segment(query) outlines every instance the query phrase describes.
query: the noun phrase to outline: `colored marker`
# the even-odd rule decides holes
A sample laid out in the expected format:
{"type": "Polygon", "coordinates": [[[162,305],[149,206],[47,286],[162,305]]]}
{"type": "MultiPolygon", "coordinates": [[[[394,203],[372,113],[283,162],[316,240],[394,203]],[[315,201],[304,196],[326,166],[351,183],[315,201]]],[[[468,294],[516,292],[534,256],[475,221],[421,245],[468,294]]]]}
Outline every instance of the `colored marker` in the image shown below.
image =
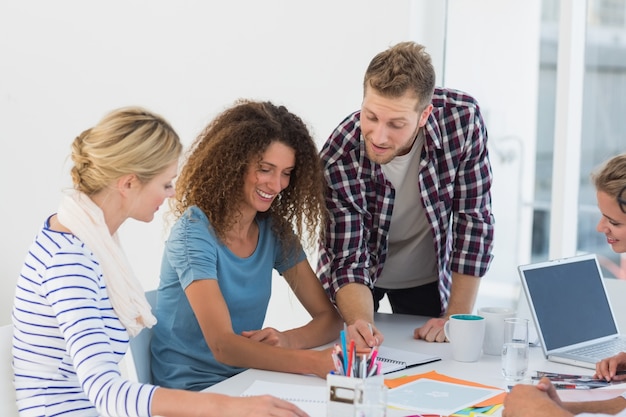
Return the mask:
{"type": "Polygon", "coordinates": [[[378,346],[374,346],[374,347],[370,353],[369,366],[367,371],[368,377],[374,371],[377,358],[378,350],[378,346]]]}
{"type": "Polygon", "coordinates": [[[354,359],[353,356],[354,356],[353,351],[355,347],[354,340],[351,340],[349,345],[348,360],[348,365],[347,369],[346,376],[353,376],[353,372],[352,368],[354,359]]]}
{"type": "Polygon", "coordinates": [[[338,375],[343,375],[343,366],[339,357],[337,353],[333,351],[332,353],[332,357],[335,368],[336,371],[338,375]]]}
{"type": "Polygon", "coordinates": [[[343,363],[344,375],[346,375],[347,377],[348,371],[348,354],[346,340],[346,326],[344,322],[344,329],[340,333],[341,342],[343,354],[343,363]]]}
{"type": "Polygon", "coordinates": [[[553,384],[556,389],[566,389],[585,390],[593,388],[587,385],[567,384],[561,384],[555,383],[557,384],[553,384]]]}

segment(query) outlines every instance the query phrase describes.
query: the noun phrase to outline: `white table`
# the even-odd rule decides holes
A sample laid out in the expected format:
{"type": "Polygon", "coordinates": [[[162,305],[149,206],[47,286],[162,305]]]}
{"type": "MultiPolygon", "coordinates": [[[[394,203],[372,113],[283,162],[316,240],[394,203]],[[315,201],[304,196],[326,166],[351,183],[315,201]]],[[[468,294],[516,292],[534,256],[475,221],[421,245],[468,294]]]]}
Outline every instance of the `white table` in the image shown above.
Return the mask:
{"type": "MultiPolygon", "coordinates": [[[[428,318],[408,315],[376,313],[375,320],[377,326],[385,336],[384,344],[388,346],[425,353],[433,354],[439,356],[442,360],[386,375],[387,378],[423,373],[433,370],[452,377],[464,379],[501,388],[506,388],[506,384],[502,376],[499,356],[483,355],[478,362],[470,363],[457,362],[451,359],[450,343],[430,343],[420,340],[412,339],[413,329],[424,323],[428,318]]],[[[256,380],[314,386],[326,386],[326,380],[313,376],[249,369],[209,388],[205,391],[234,395],[239,395],[245,391],[251,383],[256,380]]],[[[529,373],[539,370],[562,373],[592,375],[593,370],[563,364],[559,364],[547,361],[544,357],[540,347],[530,347],[529,373]]],[[[408,416],[412,412],[393,410],[389,410],[388,417],[408,416]]],[[[493,415],[498,416],[499,412],[493,415]]]]}

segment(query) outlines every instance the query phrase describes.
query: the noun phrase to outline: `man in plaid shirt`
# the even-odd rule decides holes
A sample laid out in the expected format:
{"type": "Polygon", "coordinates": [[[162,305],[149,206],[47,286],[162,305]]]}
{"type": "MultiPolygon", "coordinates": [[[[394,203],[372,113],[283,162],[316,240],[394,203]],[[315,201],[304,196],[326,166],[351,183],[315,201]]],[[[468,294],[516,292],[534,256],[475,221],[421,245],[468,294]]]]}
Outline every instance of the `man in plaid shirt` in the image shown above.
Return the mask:
{"type": "Polygon", "coordinates": [[[375,56],[369,65],[364,78],[364,96],[361,109],[347,117],[333,132],[320,152],[328,185],[327,202],[330,216],[320,248],[318,271],[322,284],[348,324],[349,336],[361,347],[382,344],[383,336],[374,325],[373,314],[386,293],[394,312],[433,317],[423,326],[415,329],[414,337],[430,341],[445,342],[443,326],[449,314],[472,312],[481,277],[485,274],[492,260],[493,226],[490,191],[492,176],[487,147],[487,133],[478,105],[473,98],[459,91],[435,87],[435,73],[429,56],[421,45],[411,42],[402,42],[375,56]]]}

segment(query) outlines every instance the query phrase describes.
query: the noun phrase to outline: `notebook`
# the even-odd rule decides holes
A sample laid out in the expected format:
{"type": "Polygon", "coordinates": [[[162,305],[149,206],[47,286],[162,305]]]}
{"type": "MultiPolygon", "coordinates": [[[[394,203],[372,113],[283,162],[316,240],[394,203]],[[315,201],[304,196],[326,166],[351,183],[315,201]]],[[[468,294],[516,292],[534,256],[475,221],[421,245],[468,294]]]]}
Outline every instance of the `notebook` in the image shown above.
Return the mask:
{"type": "Polygon", "coordinates": [[[304,411],[311,417],[326,417],[327,391],[326,386],[319,386],[292,384],[255,380],[240,396],[272,395],[294,404],[304,411]]]}
{"type": "Polygon", "coordinates": [[[550,361],[564,363],[594,369],[598,361],[626,350],[626,338],[621,336],[607,295],[598,261],[594,254],[578,256],[519,266],[518,269],[528,304],[540,341],[545,357],[550,361]]]}
{"type": "Polygon", "coordinates": [[[382,363],[381,372],[385,374],[424,364],[440,360],[441,358],[437,356],[409,351],[401,349],[392,348],[384,345],[381,345],[378,349],[378,354],[377,359],[382,363]]]}

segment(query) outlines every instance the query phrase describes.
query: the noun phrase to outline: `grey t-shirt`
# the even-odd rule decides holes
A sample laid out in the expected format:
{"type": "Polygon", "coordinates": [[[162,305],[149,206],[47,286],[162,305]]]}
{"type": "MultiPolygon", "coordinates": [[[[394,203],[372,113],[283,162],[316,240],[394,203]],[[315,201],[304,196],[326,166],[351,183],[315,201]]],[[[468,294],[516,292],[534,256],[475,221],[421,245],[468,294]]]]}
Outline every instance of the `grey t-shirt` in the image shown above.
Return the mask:
{"type": "Polygon", "coordinates": [[[417,182],[420,163],[420,157],[424,141],[423,133],[421,130],[411,150],[408,154],[396,157],[387,164],[382,165],[383,172],[395,189],[395,198],[388,239],[388,255],[381,274],[374,286],[381,288],[390,289],[410,288],[434,282],[438,279],[436,258],[432,234],[421,200],[419,186],[417,182]]]}

